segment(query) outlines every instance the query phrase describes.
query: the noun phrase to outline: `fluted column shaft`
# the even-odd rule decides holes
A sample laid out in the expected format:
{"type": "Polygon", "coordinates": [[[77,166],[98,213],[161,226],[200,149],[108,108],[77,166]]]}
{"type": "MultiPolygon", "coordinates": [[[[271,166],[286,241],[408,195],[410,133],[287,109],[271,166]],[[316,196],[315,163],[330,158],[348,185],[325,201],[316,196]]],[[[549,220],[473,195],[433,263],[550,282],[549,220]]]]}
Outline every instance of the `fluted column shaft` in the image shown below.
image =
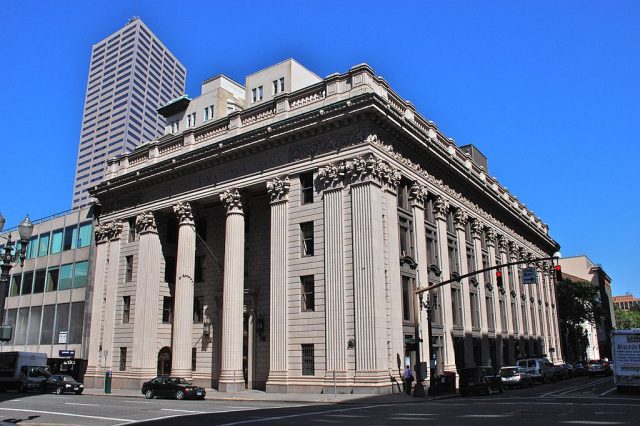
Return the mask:
{"type": "Polygon", "coordinates": [[[542,342],[542,352],[545,354],[549,354],[548,346],[549,340],[549,332],[546,319],[547,311],[545,305],[546,298],[544,280],[544,276],[538,265],[537,269],[538,289],[538,297],[542,304],[539,304],[539,308],[542,313],[540,320],[540,334],[542,342]]]}
{"type": "MultiPolygon", "coordinates": [[[[411,194],[412,198],[411,207],[413,218],[413,231],[415,239],[415,252],[414,256],[418,265],[416,269],[416,280],[418,288],[423,288],[429,286],[428,267],[428,258],[426,241],[424,200],[427,195],[427,189],[413,185],[411,194]]],[[[416,338],[422,338],[423,342],[420,345],[420,360],[429,364],[431,355],[429,351],[428,321],[428,317],[426,313],[423,314],[421,305],[413,303],[419,308],[417,313],[421,334],[420,336],[416,336],[416,338]]],[[[429,375],[432,369],[428,369],[429,375]]],[[[429,377],[422,377],[426,380],[429,377]]],[[[426,292],[423,297],[427,296],[426,292]]]]}
{"type": "Polygon", "coordinates": [[[193,321],[194,282],[196,239],[195,225],[190,204],[183,202],[173,207],[179,221],[177,257],[175,288],[175,303],[173,323],[173,336],[172,375],[190,379],[192,372],[191,366],[193,321]]]}
{"type": "MultiPolygon", "coordinates": [[[[453,323],[452,304],[451,285],[442,286],[441,296],[442,300],[440,304],[443,314],[443,322],[444,358],[443,362],[445,371],[456,371],[455,355],[453,343],[453,323]]],[[[436,220],[438,243],[438,248],[440,255],[440,262],[441,276],[443,280],[449,279],[451,271],[447,255],[448,251],[448,242],[446,218],[443,214],[436,214],[436,220]]]]}
{"type": "Polygon", "coordinates": [[[244,290],[244,269],[245,221],[239,191],[228,191],[220,197],[227,207],[225,242],[224,279],[223,289],[222,352],[221,374],[219,381],[219,390],[223,392],[235,391],[244,389],[244,380],[242,367],[243,351],[243,312],[244,290]]]}
{"type": "MultiPolygon", "coordinates": [[[[386,280],[388,299],[388,310],[390,318],[389,325],[389,334],[388,338],[390,345],[387,364],[391,374],[399,375],[396,359],[404,359],[404,345],[402,303],[402,284],[399,261],[401,256],[399,242],[399,227],[397,201],[397,187],[384,185],[383,193],[384,201],[384,223],[388,256],[386,280]]],[[[416,297],[411,291],[409,303],[413,306],[417,306],[415,302],[416,297]]],[[[420,317],[419,312],[415,312],[416,318],[420,317]]]]}
{"type": "Polygon", "coordinates": [[[108,235],[109,241],[109,261],[107,271],[107,276],[105,293],[105,305],[104,310],[105,316],[103,326],[103,355],[105,363],[104,365],[106,369],[113,369],[113,352],[115,348],[113,344],[116,306],[116,297],[117,291],[120,260],[121,240],[121,234],[122,226],[121,222],[117,221],[112,224],[108,235]]]}
{"type": "MultiPolygon", "coordinates": [[[[483,364],[489,367],[490,350],[487,337],[488,333],[489,315],[486,299],[485,278],[483,273],[476,275],[476,280],[478,281],[477,294],[480,313],[480,327],[482,339],[481,347],[483,364]]],[[[481,236],[479,231],[476,232],[472,231],[472,236],[475,254],[474,259],[474,264],[475,270],[483,269],[482,258],[482,251],[481,236]]],[[[495,310],[493,310],[494,314],[494,320],[495,318],[495,310]]]]}
{"type": "MultiPolygon", "coordinates": [[[[269,336],[270,342],[270,366],[267,387],[276,386],[281,384],[286,385],[289,367],[288,362],[288,276],[287,272],[288,260],[287,240],[289,224],[288,211],[289,205],[288,201],[289,179],[285,177],[276,179],[267,183],[267,190],[271,196],[270,253],[270,332],[269,336]]],[[[282,390],[276,388],[276,392],[282,390]]]]}
{"type": "MultiPolygon", "coordinates": [[[[508,334],[504,336],[503,331],[507,330],[507,324],[504,323],[500,306],[500,290],[497,285],[492,285],[492,297],[494,309],[494,315],[495,321],[494,325],[496,336],[496,347],[491,349],[495,355],[498,366],[502,366],[504,362],[508,362],[508,360],[503,360],[502,339],[508,339],[508,334]]],[[[492,267],[496,266],[496,257],[495,234],[491,231],[487,231],[487,241],[489,266],[492,267]]],[[[492,271],[494,278],[495,276],[495,271],[492,271]]],[[[506,306],[507,302],[505,302],[505,310],[506,306]]]]}
{"type": "Polygon", "coordinates": [[[95,267],[91,310],[92,314],[91,318],[88,349],[87,375],[97,375],[101,373],[100,364],[101,366],[100,352],[103,317],[104,295],[107,265],[108,239],[103,230],[101,225],[96,225],[96,244],[95,267]]]}
{"type": "MultiPolygon", "coordinates": [[[[471,315],[473,315],[472,310],[473,309],[470,303],[470,295],[469,278],[461,279],[459,284],[460,292],[460,301],[462,308],[462,322],[464,333],[464,362],[465,366],[474,365],[474,354],[472,345],[473,343],[471,336],[472,332],[471,315]]],[[[459,271],[457,271],[460,275],[464,275],[468,273],[468,267],[466,253],[467,248],[466,243],[465,227],[467,221],[467,217],[462,211],[458,210],[455,215],[455,229],[458,248],[457,253],[458,257],[459,271]]]]}
{"type": "Polygon", "coordinates": [[[140,237],[139,241],[138,262],[136,286],[136,298],[134,310],[133,369],[141,377],[153,377],[157,371],[157,352],[156,348],[157,340],[158,311],[160,306],[159,301],[161,245],[153,212],[147,212],[137,216],[136,223],[140,237]]]}

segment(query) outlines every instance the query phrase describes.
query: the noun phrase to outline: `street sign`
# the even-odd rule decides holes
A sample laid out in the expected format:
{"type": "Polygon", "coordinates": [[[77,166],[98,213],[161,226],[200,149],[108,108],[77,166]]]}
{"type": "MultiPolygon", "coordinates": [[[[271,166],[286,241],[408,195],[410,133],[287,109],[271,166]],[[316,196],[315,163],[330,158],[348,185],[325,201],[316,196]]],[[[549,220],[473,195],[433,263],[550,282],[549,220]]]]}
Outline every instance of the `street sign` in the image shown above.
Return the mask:
{"type": "Polygon", "coordinates": [[[522,269],[522,284],[537,284],[537,271],[535,267],[528,267],[522,269]]]}
{"type": "Polygon", "coordinates": [[[59,357],[64,358],[71,358],[75,357],[75,350],[59,350],[59,357]]]}
{"type": "Polygon", "coordinates": [[[58,339],[58,343],[61,344],[65,344],[67,343],[68,333],[67,331],[60,331],[59,334],[58,339]]]}

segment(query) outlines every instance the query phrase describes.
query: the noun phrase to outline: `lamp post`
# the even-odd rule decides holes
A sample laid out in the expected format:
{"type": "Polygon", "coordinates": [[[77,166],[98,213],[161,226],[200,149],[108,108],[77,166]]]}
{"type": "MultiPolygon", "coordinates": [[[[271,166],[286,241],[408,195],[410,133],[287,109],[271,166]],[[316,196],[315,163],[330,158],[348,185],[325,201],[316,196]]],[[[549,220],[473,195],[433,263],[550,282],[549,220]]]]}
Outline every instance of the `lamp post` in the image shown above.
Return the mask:
{"type": "Polygon", "coordinates": [[[437,295],[432,295],[428,292],[426,302],[423,301],[422,292],[419,296],[420,302],[420,306],[425,309],[427,316],[427,333],[429,354],[430,358],[429,363],[429,387],[432,392],[435,384],[435,365],[436,355],[434,351],[433,344],[432,319],[433,310],[437,303],[437,295]]]}
{"type": "MultiPolygon", "coordinates": [[[[19,224],[18,230],[20,246],[14,255],[13,251],[15,244],[10,233],[5,237],[6,241],[3,254],[0,257],[0,267],[1,271],[0,276],[0,341],[7,341],[11,339],[12,331],[12,326],[4,326],[4,308],[5,302],[8,292],[10,272],[13,266],[18,263],[22,267],[26,258],[26,250],[33,231],[33,225],[27,215],[23,221],[19,224]]],[[[0,212],[0,233],[5,225],[5,219],[0,212]]]]}

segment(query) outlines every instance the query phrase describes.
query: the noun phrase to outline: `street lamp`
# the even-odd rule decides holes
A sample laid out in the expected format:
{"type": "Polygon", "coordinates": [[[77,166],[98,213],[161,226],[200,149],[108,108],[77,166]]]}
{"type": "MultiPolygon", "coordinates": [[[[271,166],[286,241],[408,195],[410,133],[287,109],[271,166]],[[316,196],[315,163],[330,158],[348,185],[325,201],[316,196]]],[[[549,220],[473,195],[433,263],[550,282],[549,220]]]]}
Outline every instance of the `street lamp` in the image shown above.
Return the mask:
{"type": "Polygon", "coordinates": [[[436,355],[434,351],[433,343],[432,322],[433,309],[435,309],[437,302],[437,295],[435,294],[428,293],[426,302],[423,301],[423,293],[419,294],[420,306],[425,309],[427,316],[427,332],[429,355],[431,359],[429,361],[429,387],[432,393],[434,389],[435,383],[435,365],[436,355]]]}
{"type": "MultiPolygon", "coordinates": [[[[1,271],[0,276],[0,341],[10,341],[12,333],[12,326],[4,326],[4,308],[5,302],[8,292],[10,272],[13,266],[19,262],[20,266],[22,267],[26,258],[26,250],[33,231],[33,225],[27,215],[23,221],[19,224],[18,229],[20,247],[14,255],[13,250],[15,244],[10,233],[5,237],[6,243],[4,247],[4,251],[0,256],[0,267],[1,271]]],[[[0,233],[5,225],[5,219],[0,212],[0,233]]]]}

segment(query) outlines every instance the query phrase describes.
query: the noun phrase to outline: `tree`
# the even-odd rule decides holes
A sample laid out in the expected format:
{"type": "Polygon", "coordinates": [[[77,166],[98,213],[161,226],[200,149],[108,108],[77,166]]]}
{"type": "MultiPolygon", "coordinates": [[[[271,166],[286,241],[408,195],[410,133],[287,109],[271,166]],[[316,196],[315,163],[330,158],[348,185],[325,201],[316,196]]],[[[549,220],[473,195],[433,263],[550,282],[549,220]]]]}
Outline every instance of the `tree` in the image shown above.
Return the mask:
{"type": "Polygon", "coordinates": [[[602,309],[600,298],[599,289],[586,281],[573,282],[565,279],[558,282],[556,288],[558,319],[564,343],[563,354],[567,360],[585,359],[588,341],[585,330],[581,327],[585,323],[598,323],[602,317],[602,309]]]}
{"type": "Polygon", "coordinates": [[[614,311],[615,313],[616,324],[616,328],[619,329],[640,328],[640,311],[630,310],[625,310],[615,307],[614,311]]]}

